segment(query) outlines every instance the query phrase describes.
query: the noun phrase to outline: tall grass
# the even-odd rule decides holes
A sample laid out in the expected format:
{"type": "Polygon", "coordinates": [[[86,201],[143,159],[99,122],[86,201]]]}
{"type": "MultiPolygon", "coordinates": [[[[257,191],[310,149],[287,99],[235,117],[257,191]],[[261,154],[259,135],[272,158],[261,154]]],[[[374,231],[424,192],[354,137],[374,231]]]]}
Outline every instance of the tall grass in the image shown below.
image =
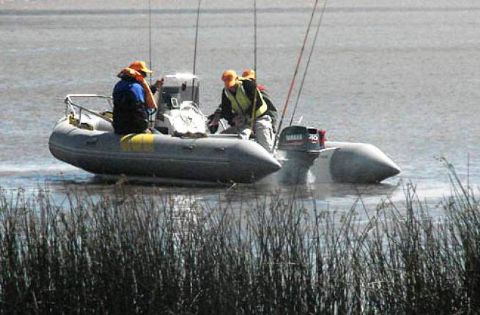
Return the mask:
{"type": "Polygon", "coordinates": [[[81,192],[71,192],[61,206],[55,204],[48,193],[41,192],[33,196],[20,192],[15,196],[0,192],[0,314],[7,314],[281,314],[403,314],[410,313],[471,314],[480,311],[480,220],[479,203],[472,191],[455,182],[452,196],[441,203],[445,216],[430,217],[427,205],[419,200],[412,185],[406,185],[404,204],[381,203],[367,222],[358,222],[356,205],[344,213],[334,213],[313,207],[308,208],[299,200],[274,196],[259,196],[239,209],[233,209],[227,200],[213,207],[187,198],[182,200],[166,194],[156,198],[142,194],[129,194],[120,189],[113,194],[92,198],[81,192]]]}

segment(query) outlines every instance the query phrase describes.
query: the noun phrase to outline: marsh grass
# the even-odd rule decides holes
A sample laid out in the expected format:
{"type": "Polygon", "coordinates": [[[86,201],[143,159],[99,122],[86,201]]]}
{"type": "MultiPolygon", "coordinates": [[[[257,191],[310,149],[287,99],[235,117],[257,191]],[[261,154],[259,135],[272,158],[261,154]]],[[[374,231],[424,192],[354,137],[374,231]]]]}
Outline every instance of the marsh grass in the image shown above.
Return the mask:
{"type": "Polygon", "coordinates": [[[121,187],[112,194],[91,195],[76,191],[68,193],[63,204],[54,203],[49,194],[42,191],[35,195],[0,193],[0,314],[7,314],[345,314],[400,314],[415,313],[462,314],[477,313],[480,308],[480,227],[479,203],[472,191],[452,177],[452,195],[441,204],[444,215],[431,218],[427,204],[419,200],[413,185],[405,185],[405,203],[397,204],[387,201],[378,205],[366,222],[356,216],[362,209],[361,200],[343,213],[323,210],[292,197],[258,196],[236,209],[226,199],[215,205],[166,194],[155,197],[140,193],[126,193],[121,187]]]}

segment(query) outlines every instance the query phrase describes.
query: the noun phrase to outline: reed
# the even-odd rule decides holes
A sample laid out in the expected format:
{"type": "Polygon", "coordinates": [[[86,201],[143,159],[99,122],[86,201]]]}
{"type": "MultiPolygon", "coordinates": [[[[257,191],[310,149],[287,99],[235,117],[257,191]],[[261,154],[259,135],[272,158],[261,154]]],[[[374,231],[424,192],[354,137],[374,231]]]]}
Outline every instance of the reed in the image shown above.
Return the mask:
{"type": "Polygon", "coordinates": [[[239,206],[234,206],[226,198],[214,205],[168,194],[154,196],[135,192],[126,193],[121,187],[112,194],[91,195],[78,191],[68,193],[63,203],[53,202],[50,194],[42,190],[36,195],[0,193],[0,314],[73,314],[345,314],[438,313],[443,314],[476,313],[480,308],[480,220],[479,203],[471,189],[452,178],[452,197],[443,200],[441,206],[444,216],[430,216],[428,205],[418,199],[414,185],[405,185],[405,203],[397,204],[387,201],[380,204],[366,222],[357,220],[360,202],[343,212],[331,212],[316,208],[315,204],[289,196],[280,199],[275,195],[258,196],[239,206]]]}

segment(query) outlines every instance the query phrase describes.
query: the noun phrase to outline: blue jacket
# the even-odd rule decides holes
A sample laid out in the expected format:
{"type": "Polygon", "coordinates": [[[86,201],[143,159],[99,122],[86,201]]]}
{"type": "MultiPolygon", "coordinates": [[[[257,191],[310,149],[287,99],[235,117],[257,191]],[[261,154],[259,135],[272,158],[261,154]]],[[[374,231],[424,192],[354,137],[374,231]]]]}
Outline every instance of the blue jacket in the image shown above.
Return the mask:
{"type": "Polygon", "coordinates": [[[113,90],[113,101],[114,105],[113,110],[113,126],[116,134],[143,133],[148,127],[148,116],[145,101],[145,92],[142,86],[138,82],[133,79],[127,78],[122,78],[115,86],[113,90]]]}

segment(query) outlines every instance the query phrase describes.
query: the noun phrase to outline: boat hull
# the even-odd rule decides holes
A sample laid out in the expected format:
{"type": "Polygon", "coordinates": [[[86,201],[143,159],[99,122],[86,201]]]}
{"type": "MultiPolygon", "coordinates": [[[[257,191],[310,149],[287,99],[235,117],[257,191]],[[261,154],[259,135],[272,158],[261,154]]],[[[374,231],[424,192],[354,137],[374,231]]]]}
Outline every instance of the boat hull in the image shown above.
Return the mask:
{"type": "Polygon", "coordinates": [[[335,149],[329,161],[329,171],[331,180],[335,182],[348,183],[378,183],[386,179],[394,176],[400,173],[400,168],[384,153],[374,145],[363,143],[339,142],[328,141],[324,144],[326,148],[335,149]]]}
{"type": "Polygon", "coordinates": [[[138,176],[142,176],[200,181],[251,183],[279,170],[282,166],[270,154],[259,145],[251,141],[242,141],[237,138],[223,137],[183,138],[160,134],[134,134],[123,136],[117,135],[110,131],[86,130],[72,125],[65,117],[57,123],[49,139],[49,148],[52,154],[58,159],[95,174],[138,176]]]}
{"type": "MultiPolygon", "coordinates": [[[[378,183],[399,173],[400,169],[390,158],[373,145],[362,143],[338,142],[326,141],[324,149],[312,148],[295,145],[285,145],[277,151],[274,157],[254,141],[242,140],[235,136],[221,135],[196,138],[185,138],[161,134],[133,134],[122,136],[114,134],[110,126],[99,126],[100,120],[91,120],[94,131],[72,125],[68,118],[61,118],[55,127],[49,139],[49,150],[58,159],[95,174],[146,178],[186,182],[235,183],[253,183],[271,174],[266,180],[289,184],[304,184],[312,181],[326,183],[330,182],[349,183],[378,183]]],[[[305,140],[304,144],[311,146],[310,140],[305,140]]],[[[292,132],[299,132],[299,127],[295,127],[292,132]]],[[[305,139],[310,139],[306,128],[305,139]]]]}

